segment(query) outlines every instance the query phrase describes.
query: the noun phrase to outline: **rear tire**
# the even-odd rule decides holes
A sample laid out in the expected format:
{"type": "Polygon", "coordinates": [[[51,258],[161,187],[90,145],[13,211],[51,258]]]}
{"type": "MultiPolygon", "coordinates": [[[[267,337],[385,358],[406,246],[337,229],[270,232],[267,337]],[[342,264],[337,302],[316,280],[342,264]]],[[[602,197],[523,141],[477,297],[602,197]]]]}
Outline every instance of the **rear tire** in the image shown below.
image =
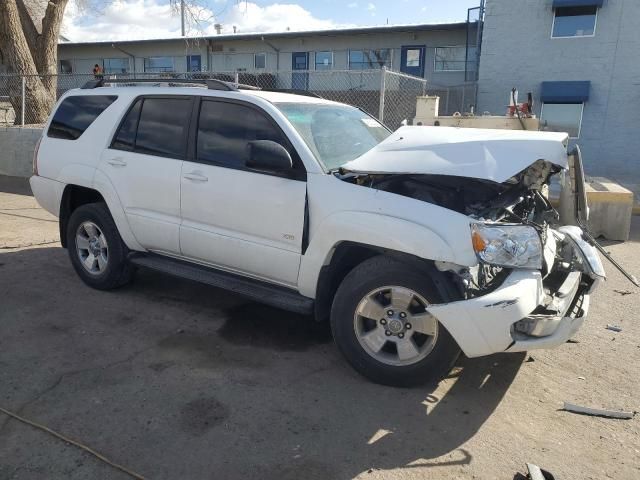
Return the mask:
{"type": "Polygon", "coordinates": [[[428,305],[447,301],[435,286],[427,270],[397,260],[387,256],[378,256],[369,259],[357,266],[345,277],[334,298],[331,314],[331,325],[334,339],[341,352],[356,371],[374,382],[390,386],[409,387],[439,380],[451,369],[460,352],[459,347],[449,333],[435,318],[428,314],[428,305]]]}
{"type": "Polygon", "coordinates": [[[127,259],[128,250],[121,238],[114,221],[105,203],[92,203],[80,206],[72,213],[67,226],[67,248],[71,262],[76,272],[83,282],[93,288],[101,290],[110,290],[126,284],[131,281],[134,269],[127,259]]]}

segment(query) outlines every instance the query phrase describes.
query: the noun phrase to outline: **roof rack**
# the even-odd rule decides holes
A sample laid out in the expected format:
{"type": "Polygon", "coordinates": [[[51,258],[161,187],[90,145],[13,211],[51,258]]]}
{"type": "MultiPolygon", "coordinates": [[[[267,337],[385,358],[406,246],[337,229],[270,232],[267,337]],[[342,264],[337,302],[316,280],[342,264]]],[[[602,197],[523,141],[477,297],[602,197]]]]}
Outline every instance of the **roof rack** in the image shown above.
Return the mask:
{"type": "Polygon", "coordinates": [[[187,79],[165,78],[144,78],[140,79],[134,78],[115,78],[111,79],[99,78],[100,79],[91,80],[85,83],[81,88],[84,89],[92,89],[102,87],[106,84],[120,83],[123,84],[148,83],[157,84],[161,83],[186,85],[205,86],[209,89],[214,90],[233,91],[237,91],[241,89],[248,90],[260,90],[260,88],[254,86],[242,84],[237,84],[215,79],[187,79]]]}
{"type": "Polygon", "coordinates": [[[285,89],[269,88],[265,88],[261,91],[270,92],[288,93],[293,94],[317,98],[324,98],[317,93],[306,90],[300,89],[285,89]]]}

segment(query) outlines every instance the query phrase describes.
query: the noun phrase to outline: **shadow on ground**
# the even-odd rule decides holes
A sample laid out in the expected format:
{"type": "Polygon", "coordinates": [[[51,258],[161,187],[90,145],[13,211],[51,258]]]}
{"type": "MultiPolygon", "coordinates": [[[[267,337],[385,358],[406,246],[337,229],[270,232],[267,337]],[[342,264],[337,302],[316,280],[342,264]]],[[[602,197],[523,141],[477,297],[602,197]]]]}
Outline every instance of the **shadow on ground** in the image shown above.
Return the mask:
{"type": "MultiPolygon", "coordinates": [[[[98,292],[83,285],[76,277],[62,248],[42,248],[3,253],[0,260],[0,295],[4,299],[0,317],[0,406],[19,412],[82,441],[149,478],[352,479],[361,472],[470,464],[474,455],[463,445],[478,431],[500,403],[522,364],[524,354],[499,355],[472,360],[461,358],[449,379],[437,386],[397,389],[375,385],[355,374],[337,352],[326,331],[303,317],[249,302],[228,292],[142,270],[133,285],[114,292],[98,292]]],[[[70,447],[13,420],[0,422],[0,473],[16,472],[14,478],[119,478],[117,473],[70,447]]]]}

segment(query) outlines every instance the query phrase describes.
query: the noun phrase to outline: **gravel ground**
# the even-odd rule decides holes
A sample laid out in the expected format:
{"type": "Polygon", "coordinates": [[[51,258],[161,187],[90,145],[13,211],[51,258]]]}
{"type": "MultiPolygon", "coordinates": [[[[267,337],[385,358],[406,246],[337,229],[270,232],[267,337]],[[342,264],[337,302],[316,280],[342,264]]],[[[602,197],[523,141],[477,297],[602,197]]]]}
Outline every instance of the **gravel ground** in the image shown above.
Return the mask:
{"type": "MultiPolygon", "coordinates": [[[[638,323],[639,291],[607,264],[609,279],[592,298],[590,317],[574,340],[555,350],[460,360],[449,377],[436,386],[404,390],[373,385],[355,374],[337,352],[328,335],[305,318],[257,304],[223,291],[141,270],[134,284],[115,292],[97,292],[83,285],[74,273],[64,250],[59,246],[56,220],[38,207],[24,182],[0,177],[0,406],[68,435],[149,479],[346,479],[350,478],[515,479],[529,461],[554,473],[556,479],[640,479],[640,418],[617,420],[577,415],[560,410],[564,401],[612,409],[640,410],[640,327],[638,323]],[[607,323],[622,326],[620,334],[605,329],[607,323]]],[[[0,479],[123,479],[130,478],[72,446],[0,413],[0,479]]],[[[640,274],[640,218],[634,217],[632,241],[607,247],[627,268],[640,274]]]]}

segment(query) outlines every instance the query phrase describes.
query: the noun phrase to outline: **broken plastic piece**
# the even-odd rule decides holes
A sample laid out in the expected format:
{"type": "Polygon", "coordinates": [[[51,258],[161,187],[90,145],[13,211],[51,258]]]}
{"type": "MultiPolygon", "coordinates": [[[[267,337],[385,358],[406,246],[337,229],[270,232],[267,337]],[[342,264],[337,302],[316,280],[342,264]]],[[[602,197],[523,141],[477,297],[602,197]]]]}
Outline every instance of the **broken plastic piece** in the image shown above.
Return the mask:
{"type": "Polygon", "coordinates": [[[629,412],[612,410],[598,409],[587,407],[577,405],[566,402],[564,402],[563,410],[575,413],[583,414],[588,415],[622,419],[630,419],[634,417],[635,412],[629,412]]]}
{"type": "Polygon", "coordinates": [[[623,329],[619,326],[610,324],[607,324],[606,329],[617,332],[621,332],[622,330],[623,329]]]}
{"type": "Polygon", "coordinates": [[[528,470],[528,478],[531,480],[555,480],[555,477],[549,472],[541,469],[541,468],[534,464],[527,463],[526,465],[528,470]]]}

